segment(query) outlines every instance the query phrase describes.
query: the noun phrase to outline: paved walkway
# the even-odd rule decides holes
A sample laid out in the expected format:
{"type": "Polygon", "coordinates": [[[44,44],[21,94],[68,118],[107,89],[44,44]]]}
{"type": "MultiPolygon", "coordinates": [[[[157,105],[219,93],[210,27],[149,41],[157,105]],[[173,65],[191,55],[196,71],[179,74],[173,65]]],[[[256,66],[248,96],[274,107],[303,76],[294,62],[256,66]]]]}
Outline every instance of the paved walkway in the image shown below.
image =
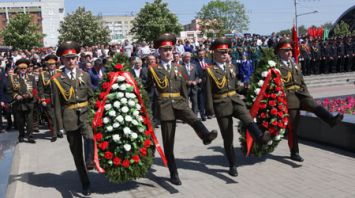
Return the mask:
{"type": "MultiPolygon", "coordinates": [[[[90,172],[90,178],[92,182],[93,197],[195,197],[244,197],[253,198],[266,197],[279,198],[288,197],[292,198],[321,197],[351,198],[355,197],[355,153],[350,153],[334,148],[303,141],[300,146],[301,154],[306,160],[302,163],[296,163],[290,160],[287,141],[283,141],[273,153],[263,158],[244,158],[240,152],[238,134],[234,140],[237,153],[239,177],[230,177],[227,172],[227,161],[223,154],[222,139],[220,135],[210,146],[204,146],[188,125],[179,123],[176,135],[176,146],[175,150],[182,186],[171,185],[168,180],[169,174],[168,169],[162,166],[162,161],[157,157],[149,174],[144,178],[124,184],[117,184],[109,183],[107,179],[94,171],[90,172]]],[[[43,131],[35,136],[38,142],[34,145],[26,143],[19,144],[16,149],[8,192],[8,198],[38,198],[81,197],[81,186],[74,165],[66,139],[60,139],[54,143],[50,142],[49,133],[43,131]]],[[[217,122],[213,119],[206,122],[209,128],[217,128],[217,122]]],[[[157,134],[160,141],[160,132],[158,128],[157,134]]]]}

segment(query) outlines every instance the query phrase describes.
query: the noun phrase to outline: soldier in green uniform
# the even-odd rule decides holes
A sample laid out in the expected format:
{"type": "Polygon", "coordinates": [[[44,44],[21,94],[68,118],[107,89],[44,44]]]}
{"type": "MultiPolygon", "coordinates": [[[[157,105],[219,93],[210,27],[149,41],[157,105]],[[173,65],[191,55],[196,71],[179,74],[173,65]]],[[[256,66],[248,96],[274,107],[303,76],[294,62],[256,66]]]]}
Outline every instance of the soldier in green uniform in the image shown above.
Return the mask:
{"type": "Polygon", "coordinates": [[[173,47],[176,42],[176,36],[167,33],[160,36],[154,43],[154,47],[159,50],[161,62],[158,65],[149,65],[148,82],[148,86],[152,87],[154,82],[158,92],[158,111],[161,122],[161,127],[164,150],[167,160],[170,173],[170,182],[176,185],[182,185],[178,175],[173,149],[174,149],[174,141],[176,125],[176,119],[180,119],[190,125],[202,140],[205,145],[210,144],[217,136],[217,131],[214,130],[210,132],[208,130],[204,125],[196,116],[190,108],[188,104],[187,85],[186,79],[187,77],[183,67],[173,62],[173,47]]]}
{"type": "Polygon", "coordinates": [[[58,58],[56,55],[51,54],[46,56],[44,60],[47,67],[47,70],[41,72],[39,76],[38,89],[40,101],[40,103],[43,107],[44,113],[47,118],[49,126],[50,131],[51,129],[52,135],[51,142],[55,142],[58,138],[56,137],[63,138],[63,133],[59,130],[63,127],[59,127],[56,119],[55,118],[54,106],[53,95],[53,84],[51,83],[51,79],[55,74],[61,70],[56,71],[58,70],[56,69],[58,58]]]}
{"type": "MultiPolygon", "coordinates": [[[[89,113],[88,111],[89,101],[93,96],[93,91],[91,87],[91,80],[89,74],[79,69],[77,62],[80,50],[80,46],[76,43],[68,40],[60,45],[57,50],[57,55],[61,57],[65,67],[59,72],[52,77],[54,105],[55,111],[55,116],[59,125],[63,127],[66,133],[70,148],[82,185],[82,192],[85,196],[91,194],[90,183],[83,155],[83,147],[82,136],[88,143],[89,141],[93,149],[93,134],[89,119],[89,113]]],[[[93,156],[93,152],[90,157],[92,162],[93,156]]]]}
{"type": "Polygon", "coordinates": [[[33,76],[27,74],[27,68],[29,67],[30,61],[27,59],[22,58],[15,62],[17,69],[17,74],[9,75],[9,95],[11,95],[13,99],[13,108],[15,112],[16,116],[17,125],[19,132],[19,142],[24,142],[25,132],[25,127],[26,125],[27,134],[26,134],[29,143],[36,143],[32,136],[33,130],[33,111],[34,107],[35,99],[33,95],[33,91],[37,88],[35,80],[33,76]]]}
{"type": "Polygon", "coordinates": [[[270,141],[270,133],[262,133],[262,132],[253,121],[253,120],[244,102],[239,97],[236,91],[238,87],[237,70],[232,64],[227,64],[227,55],[230,45],[230,41],[226,38],[218,38],[211,44],[211,49],[213,52],[214,63],[206,70],[207,74],[206,87],[206,111],[210,113],[215,113],[217,120],[224,142],[224,148],[230,166],[229,173],[232,176],[237,176],[238,174],[236,166],[236,157],[233,145],[233,117],[237,118],[245,125],[256,141],[261,144],[264,144],[270,141]]]}
{"type": "Polygon", "coordinates": [[[332,127],[340,123],[343,118],[343,114],[338,114],[334,116],[321,106],[317,104],[313,98],[308,91],[307,87],[303,78],[300,66],[295,63],[292,58],[292,41],[288,39],[281,39],[277,45],[275,50],[280,60],[281,66],[281,73],[285,88],[285,91],[287,99],[289,116],[289,124],[288,128],[292,135],[289,140],[290,151],[292,160],[301,162],[304,160],[299,154],[298,140],[297,133],[297,128],[299,123],[300,115],[300,110],[303,110],[314,113],[316,115],[332,127]]]}

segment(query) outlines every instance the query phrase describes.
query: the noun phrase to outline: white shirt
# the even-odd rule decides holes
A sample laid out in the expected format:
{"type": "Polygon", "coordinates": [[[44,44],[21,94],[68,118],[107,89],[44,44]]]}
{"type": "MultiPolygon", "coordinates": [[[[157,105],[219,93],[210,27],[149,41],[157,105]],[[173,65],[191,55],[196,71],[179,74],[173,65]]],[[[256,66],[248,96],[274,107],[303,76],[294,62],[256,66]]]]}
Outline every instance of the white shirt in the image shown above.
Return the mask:
{"type": "Polygon", "coordinates": [[[132,69],[134,70],[136,77],[140,77],[141,69],[143,68],[135,69],[137,68],[132,69]]]}
{"type": "Polygon", "coordinates": [[[68,79],[72,79],[71,72],[73,72],[74,78],[75,80],[76,76],[76,68],[72,69],[74,70],[70,70],[66,68],[65,69],[65,74],[70,78],[68,79]]]}
{"type": "Polygon", "coordinates": [[[169,64],[170,66],[170,70],[172,67],[172,61],[166,62],[165,62],[161,60],[161,62],[164,68],[168,71],[167,65],[169,64]]]}
{"type": "Polygon", "coordinates": [[[222,63],[216,62],[217,66],[220,67],[224,72],[225,68],[225,63],[222,63]]]}
{"type": "Polygon", "coordinates": [[[190,66],[191,68],[190,64],[191,63],[184,63],[187,71],[190,76],[190,66]]]}

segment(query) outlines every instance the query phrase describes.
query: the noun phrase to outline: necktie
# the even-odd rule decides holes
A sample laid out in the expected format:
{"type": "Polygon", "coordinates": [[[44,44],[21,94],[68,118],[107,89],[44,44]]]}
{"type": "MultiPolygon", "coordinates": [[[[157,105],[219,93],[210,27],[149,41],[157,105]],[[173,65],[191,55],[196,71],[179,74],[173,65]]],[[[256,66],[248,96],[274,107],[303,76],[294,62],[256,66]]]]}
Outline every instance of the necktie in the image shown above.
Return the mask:
{"type": "Polygon", "coordinates": [[[190,68],[189,64],[186,64],[186,69],[189,76],[190,74],[190,68]]]}
{"type": "Polygon", "coordinates": [[[71,78],[71,80],[75,80],[74,72],[70,72],[71,78]]]}
{"type": "Polygon", "coordinates": [[[166,67],[169,72],[170,72],[170,64],[167,64],[166,67]]]}

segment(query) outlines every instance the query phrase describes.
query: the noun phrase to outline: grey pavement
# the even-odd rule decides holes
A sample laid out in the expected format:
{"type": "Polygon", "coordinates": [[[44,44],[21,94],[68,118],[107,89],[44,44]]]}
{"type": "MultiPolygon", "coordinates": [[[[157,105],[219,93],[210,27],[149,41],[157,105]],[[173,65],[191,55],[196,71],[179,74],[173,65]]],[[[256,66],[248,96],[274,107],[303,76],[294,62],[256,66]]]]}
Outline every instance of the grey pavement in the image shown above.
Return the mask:
{"type": "MultiPolygon", "coordinates": [[[[177,128],[175,150],[182,186],[175,186],[168,182],[169,173],[167,168],[163,167],[161,159],[156,155],[155,162],[146,178],[142,178],[125,184],[117,184],[109,183],[105,176],[92,171],[89,176],[92,182],[93,197],[195,197],[231,197],[264,198],[298,197],[302,198],[311,197],[343,197],[351,198],[355,197],[355,154],[338,149],[309,142],[302,142],[300,146],[301,155],[306,159],[303,163],[297,163],[290,160],[287,141],[283,140],[273,153],[261,158],[243,157],[239,145],[237,127],[235,127],[235,138],[234,143],[237,153],[239,177],[230,177],[227,172],[228,168],[227,161],[223,153],[222,139],[220,135],[211,145],[204,146],[197,136],[187,124],[179,123],[177,128]]],[[[41,133],[35,135],[37,140],[36,145],[25,143],[18,144],[15,153],[7,198],[34,198],[81,197],[81,186],[66,139],[61,139],[51,144],[48,132],[41,131],[41,133]]],[[[218,129],[215,118],[205,122],[210,129],[218,129]]],[[[160,128],[155,132],[161,141],[160,128]]]]}

